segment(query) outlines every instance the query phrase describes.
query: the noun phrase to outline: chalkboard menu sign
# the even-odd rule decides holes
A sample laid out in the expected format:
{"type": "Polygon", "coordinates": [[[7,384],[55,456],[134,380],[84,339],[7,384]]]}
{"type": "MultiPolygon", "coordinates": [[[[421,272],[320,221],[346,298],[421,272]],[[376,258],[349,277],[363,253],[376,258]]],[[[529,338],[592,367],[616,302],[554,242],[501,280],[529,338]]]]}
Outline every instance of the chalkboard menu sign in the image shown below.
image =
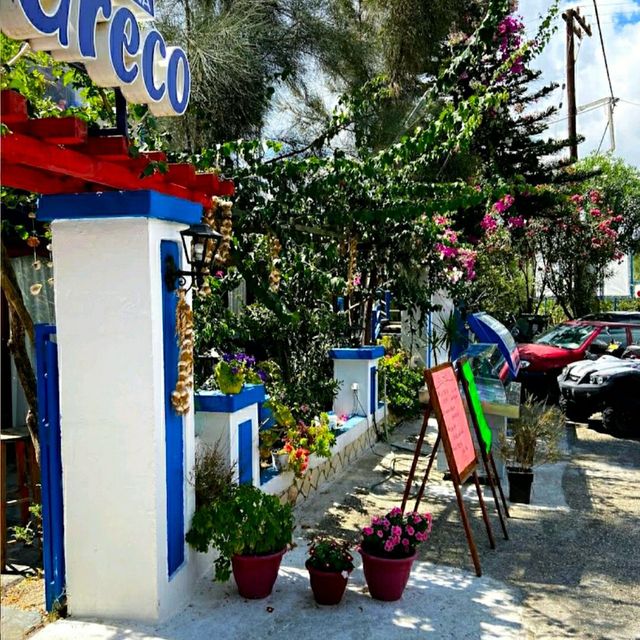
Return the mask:
{"type": "Polygon", "coordinates": [[[460,393],[456,374],[451,363],[446,363],[438,367],[428,370],[425,375],[433,407],[440,426],[440,431],[452,478],[457,483],[462,483],[475,470],[477,459],[472,437],[463,402],[460,393]]]}

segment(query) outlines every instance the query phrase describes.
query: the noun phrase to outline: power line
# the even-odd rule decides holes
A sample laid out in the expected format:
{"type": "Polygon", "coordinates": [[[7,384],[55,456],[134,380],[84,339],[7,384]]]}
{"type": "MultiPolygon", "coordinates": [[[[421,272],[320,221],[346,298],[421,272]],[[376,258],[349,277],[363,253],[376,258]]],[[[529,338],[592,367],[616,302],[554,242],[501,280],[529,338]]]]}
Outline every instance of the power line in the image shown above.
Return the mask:
{"type": "Polygon", "coordinates": [[[599,37],[604,60],[605,68],[608,82],[610,90],[611,99],[614,100],[614,97],[607,58],[605,48],[602,31],[600,23],[599,15],[598,11],[597,0],[593,0],[594,7],[596,20],[598,28],[599,37]]]}

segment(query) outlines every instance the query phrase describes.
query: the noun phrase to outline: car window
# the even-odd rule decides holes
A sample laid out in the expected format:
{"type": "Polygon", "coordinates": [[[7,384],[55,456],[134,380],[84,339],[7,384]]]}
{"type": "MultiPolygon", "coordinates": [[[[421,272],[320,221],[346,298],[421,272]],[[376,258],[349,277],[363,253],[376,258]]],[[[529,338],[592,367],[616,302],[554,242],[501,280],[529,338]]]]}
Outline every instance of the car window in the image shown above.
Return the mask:
{"type": "Polygon", "coordinates": [[[640,345],[640,328],[631,328],[632,344],[636,345],[640,345]]]}
{"type": "Polygon", "coordinates": [[[608,344],[614,343],[618,345],[626,347],[628,344],[627,332],[625,327],[610,327],[604,327],[598,336],[597,340],[605,342],[608,344]]]}
{"type": "Polygon", "coordinates": [[[570,349],[578,349],[593,332],[595,327],[592,325],[580,325],[564,324],[556,326],[534,339],[534,343],[550,345],[570,349]]]}

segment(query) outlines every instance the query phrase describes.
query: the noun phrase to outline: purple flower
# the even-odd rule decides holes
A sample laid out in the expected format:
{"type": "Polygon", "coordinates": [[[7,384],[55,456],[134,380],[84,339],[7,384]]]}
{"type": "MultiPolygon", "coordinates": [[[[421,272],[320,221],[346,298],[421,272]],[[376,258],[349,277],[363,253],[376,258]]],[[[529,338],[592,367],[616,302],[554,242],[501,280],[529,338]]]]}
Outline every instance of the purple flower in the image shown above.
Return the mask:
{"type": "Polygon", "coordinates": [[[415,530],[411,525],[407,525],[406,530],[406,534],[410,536],[413,536],[415,532],[415,530]]]}
{"type": "Polygon", "coordinates": [[[383,538],[384,534],[382,530],[378,530],[376,533],[379,538],[383,538]]]}
{"type": "Polygon", "coordinates": [[[369,527],[365,527],[363,530],[363,534],[366,536],[369,536],[373,534],[373,528],[369,527]]]}
{"type": "Polygon", "coordinates": [[[402,535],[402,530],[400,526],[393,526],[391,529],[391,534],[394,536],[398,536],[398,537],[402,535]]]}

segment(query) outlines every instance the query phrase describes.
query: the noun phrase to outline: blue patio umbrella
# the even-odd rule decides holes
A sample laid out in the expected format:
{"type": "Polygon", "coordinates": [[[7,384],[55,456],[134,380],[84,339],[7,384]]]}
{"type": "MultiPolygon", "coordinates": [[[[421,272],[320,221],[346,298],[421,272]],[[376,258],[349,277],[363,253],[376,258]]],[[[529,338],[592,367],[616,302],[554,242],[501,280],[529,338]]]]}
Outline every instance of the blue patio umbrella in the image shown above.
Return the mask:
{"type": "Polygon", "coordinates": [[[471,330],[474,332],[481,342],[496,344],[504,357],[511,373],[516,378],[520,367],[520,360],[517,346],[513,337],[506,327],[497,320],[488,314],[483,312],[470,314],[467,319],[471,330]]]}

